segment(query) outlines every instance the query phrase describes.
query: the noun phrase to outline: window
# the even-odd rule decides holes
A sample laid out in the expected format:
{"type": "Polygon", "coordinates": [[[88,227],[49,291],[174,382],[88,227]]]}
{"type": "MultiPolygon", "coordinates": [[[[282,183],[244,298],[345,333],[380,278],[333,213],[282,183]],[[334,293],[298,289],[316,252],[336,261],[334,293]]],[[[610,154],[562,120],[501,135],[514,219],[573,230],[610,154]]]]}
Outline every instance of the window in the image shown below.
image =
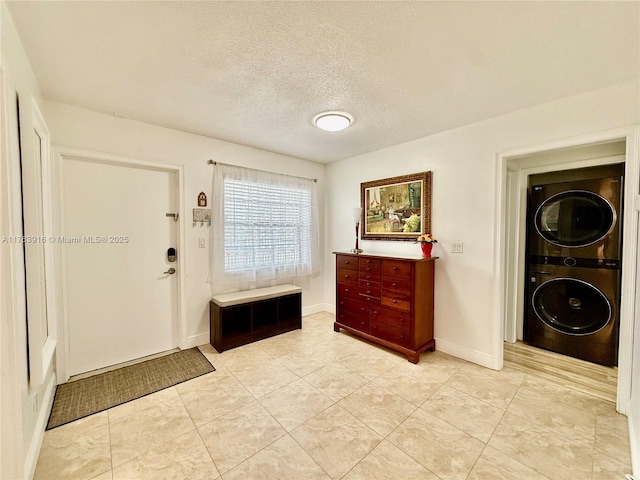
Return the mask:
{"type": "Polygon", "coordinates": [[[314,259],[317,248],[314,184],[312,180],[218,164],[215,167],[213,196],[214,220],[212,268],[214,282],[223,281],[272,279],[310,274],[314,271],[317,263],[314,259]]]}

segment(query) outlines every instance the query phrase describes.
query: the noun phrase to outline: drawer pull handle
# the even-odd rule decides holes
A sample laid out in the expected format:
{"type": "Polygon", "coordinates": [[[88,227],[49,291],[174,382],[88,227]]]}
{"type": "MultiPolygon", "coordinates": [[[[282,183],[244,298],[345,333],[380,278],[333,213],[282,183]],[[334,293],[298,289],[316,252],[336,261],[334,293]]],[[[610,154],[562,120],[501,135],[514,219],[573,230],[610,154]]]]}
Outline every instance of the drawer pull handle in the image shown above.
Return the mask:
{"type": "Polygon", "coordinates": [[[395,287],[397,286],[397,283],[392,283],[392,286],[395,287]]]}
{"type": "Polygon", "coordinates": [[[394,270],[397,270],[397,267],[395,266],[393,266],[392,269],[392,270],[396,271],[394,270]]]}
{"type": "Polygon", "coordinates": [[[392,303],[395,303],[393,304],[397,303],[397,301],[395,298],[393,301],[392,299],[392,303]]]}
{"type": "Polygon", "coordinates": [[[375,314],[378,314],[378,311],[376,310],[375,309],[373,313],[375,314]]]}
{"type": "Polygon", "coordinates": [[[350,264],[350,261],[346,261],[343,263],[347,264],[350,264]]]}
{"type": "Polygon", "coordinates": [[[350,289],[349,288],[345,288],[345,292],[349,292],[350,289]]]}
{"type": "Polygon", "coordinates": [[[350,278],[350,275],[347,274],[343,276],[346,278],[350,278]]]}

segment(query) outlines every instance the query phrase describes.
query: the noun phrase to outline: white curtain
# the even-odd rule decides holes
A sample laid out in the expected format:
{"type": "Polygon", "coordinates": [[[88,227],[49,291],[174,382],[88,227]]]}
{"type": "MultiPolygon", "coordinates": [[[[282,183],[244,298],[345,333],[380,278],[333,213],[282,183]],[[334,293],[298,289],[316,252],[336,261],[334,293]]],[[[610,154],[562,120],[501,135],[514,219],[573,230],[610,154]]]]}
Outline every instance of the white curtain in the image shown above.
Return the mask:
{"type": "Polygon", "coordinates": [[[316,183],[312,180],[217,163],[214,167],[212,187],[212,205],[211,262],[208,281],[212,284],[213,290],[222,290],[215,285],[240,288],[247,284],[269,280],[288,279],[315,273],[319,270],[319,247],[318,214],[316,200],[316,183]]]}

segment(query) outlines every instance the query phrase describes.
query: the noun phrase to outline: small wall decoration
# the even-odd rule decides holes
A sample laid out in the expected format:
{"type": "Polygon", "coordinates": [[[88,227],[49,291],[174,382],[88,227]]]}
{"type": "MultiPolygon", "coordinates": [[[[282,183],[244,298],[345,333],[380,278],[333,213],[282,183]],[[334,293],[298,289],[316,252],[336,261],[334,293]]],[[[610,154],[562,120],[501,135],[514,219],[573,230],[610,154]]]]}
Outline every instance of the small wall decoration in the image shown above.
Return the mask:
{"type": "Polygon", "coordinates": [[[198,196],[198,206],[201,207],[206,207],[207,205],[207,198],[205,193],[204,192],[200,192],[198,196]]]}
{"type": "Polygon", "coordinates": [[[200,222],[200,226],[204,226],[206,222],[209,227],[211,224],[211,209],[195,208],[193,210],[193,226],[197,226],[195,225],[200,222]]]}
{"type": "Polygon", "coordinates": [[[431,185],[432,173],[428,171],[414,174],[361,183],[362,231],[361,239],[374,240],[406,240],[415,241],[418,236],[430,231],[431,215],[431,185]]]}

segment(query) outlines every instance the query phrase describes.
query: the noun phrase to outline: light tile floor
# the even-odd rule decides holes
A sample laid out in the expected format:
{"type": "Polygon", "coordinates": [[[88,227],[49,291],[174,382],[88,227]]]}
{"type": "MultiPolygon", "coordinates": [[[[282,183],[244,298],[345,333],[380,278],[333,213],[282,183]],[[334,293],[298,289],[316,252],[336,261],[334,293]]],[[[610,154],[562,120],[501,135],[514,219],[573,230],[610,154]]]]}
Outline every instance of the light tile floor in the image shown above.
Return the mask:
{"type": "Polygon", "coordinates": [[[200,347],[218,371],[46,432],[36,471],[36,479],[235,479],[250,480],[363,479],[436,480],[563,479],[622,480],[631,469],[626,417],[616,414],[614,404],[512,369],[492,371],[436,351],[423,354],[418,365],[409,364],[404,357],[332,329],[333,315],[323,313],[304,317],[302,329],[218,354],[209,346],[200,347]]]}

